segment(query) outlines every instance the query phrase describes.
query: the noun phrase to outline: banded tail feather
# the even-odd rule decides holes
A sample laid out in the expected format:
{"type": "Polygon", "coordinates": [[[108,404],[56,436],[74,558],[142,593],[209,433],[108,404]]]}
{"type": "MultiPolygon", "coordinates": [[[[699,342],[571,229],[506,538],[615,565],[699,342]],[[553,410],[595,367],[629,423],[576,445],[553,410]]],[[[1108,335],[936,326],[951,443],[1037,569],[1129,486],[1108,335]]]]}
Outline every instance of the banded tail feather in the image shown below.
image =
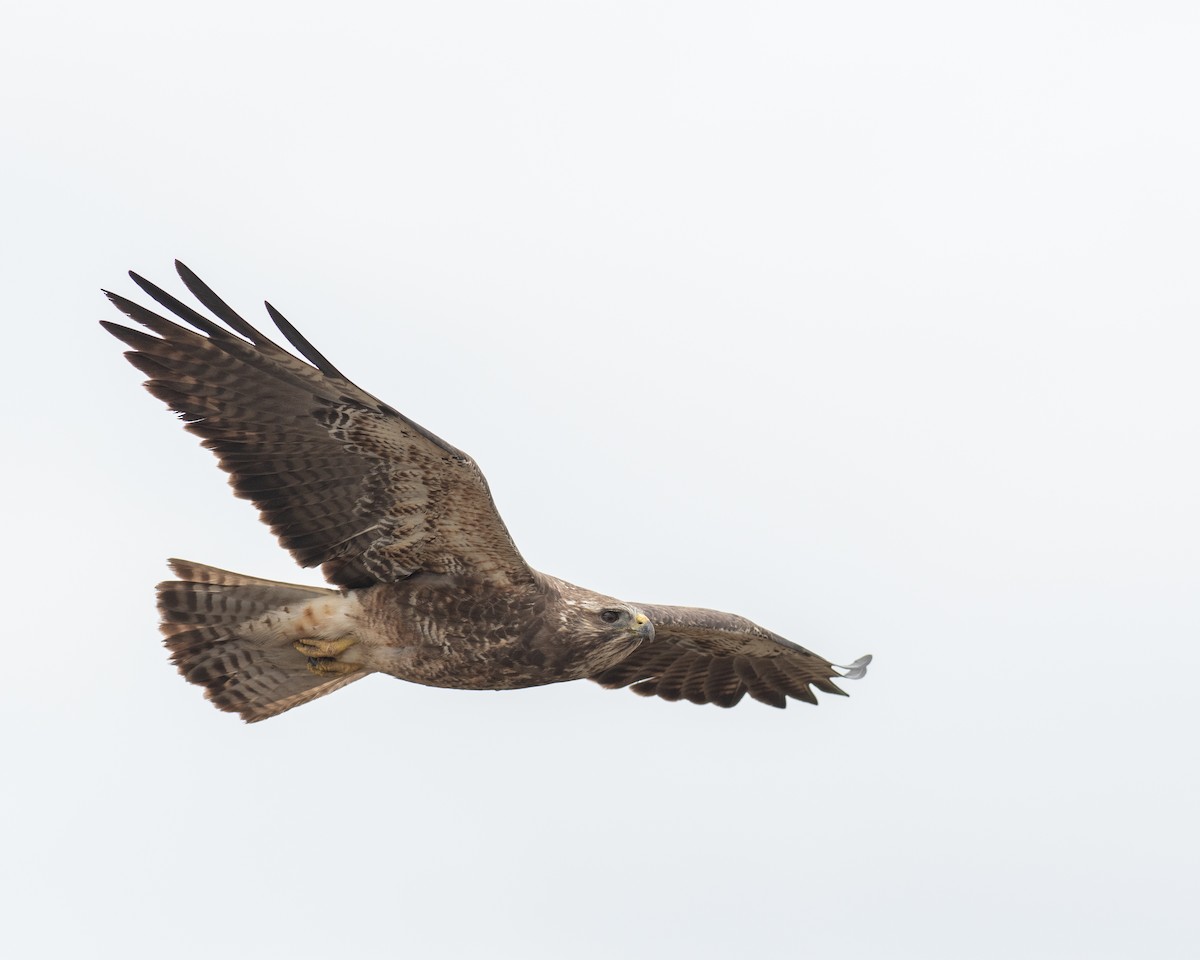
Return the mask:
{"type": "Polygon", "coordinates": [[[238,713],[247,723],[266,719],[322,696],[367,675],[367,669],[332,678],[311,673],[306,659],[291,643],[304,634],[296,628],[298,614],[316,600],[342,598],[339,591],[255,578],[184,560],[172,559],[168,562],[177,579],[163,582],[156,587],[164,641],[180,673],[188,680],[205,688],[207,698],[221,710],[238,713]]]}

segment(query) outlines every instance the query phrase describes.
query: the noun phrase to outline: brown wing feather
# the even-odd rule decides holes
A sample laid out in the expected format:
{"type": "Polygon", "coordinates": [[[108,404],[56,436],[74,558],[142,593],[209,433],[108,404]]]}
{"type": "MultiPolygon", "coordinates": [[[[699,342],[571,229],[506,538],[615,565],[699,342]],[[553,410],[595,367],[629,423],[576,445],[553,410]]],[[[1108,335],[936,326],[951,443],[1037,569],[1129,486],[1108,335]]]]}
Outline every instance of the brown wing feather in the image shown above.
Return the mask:
{"type": "Polygon", "coordinates": [[[687,699],[694,703],[712,703],[727,708],[735,705],[746,695],[772,706],[785,708],[789,698],[817,704],[812,685],[823,692],[844,695],[831,678],[857,679],[864,675],[871,656],[862,657],[848,667],[838,667],[823,658],[739,616],[697,608],[637,604],[637,608],[649,616],[655,627],[654,639],[641,645],[626,659],[591,678],[609,689],[630,686],[638,694],[672,700],[687,699]]]}
{"type": "Polygon", "coordinates": [[[181,276],[200,302],[227,324],[229,330],[134,274],[130,274],[152,298],[198,330],[190,330],[118,295],[107,294],[118,309],[156,335],[105,322],[104,327],[132,348],[126,358],[148,376],[147,389],[170,406],[216,455],[238,496],[252,501],[283,544],[303,566],[321,565],[328,580],[344,588],[397,581],[417,571],[469,573],[477,578],[516,582],[532,577],[498,514],[481,471],[472,459],[347,380],[272,308],[270,312],[281,332],[307,359],[307,363],[278,346],[237,315],[183,265],[177,264],[181,276]]]}

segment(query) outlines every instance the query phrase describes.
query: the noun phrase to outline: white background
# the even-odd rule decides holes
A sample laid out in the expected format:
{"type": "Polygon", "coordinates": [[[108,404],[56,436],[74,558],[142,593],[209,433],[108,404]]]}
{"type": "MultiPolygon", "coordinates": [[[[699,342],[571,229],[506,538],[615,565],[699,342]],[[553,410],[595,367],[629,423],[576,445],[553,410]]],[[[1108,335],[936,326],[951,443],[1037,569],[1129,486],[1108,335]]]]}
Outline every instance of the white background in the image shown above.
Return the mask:
{"type": "Polygon", "coordinates": [[[516,957],[1162,958],[1196,956],[1198,581],[1200,265],[1200,25],[1194,3],[712,3],[88,4],[69,2],[8,7],[0,19],[6,548],[0,804],[0,946],[6,956],[516,957]],[[502,694],[429,690],[378,677],[259,726],[216,712],[170,668],[158,640],[151,591],[172,554],[264,576],[310,582],[227,487],[209,455],[148,395],[96,320],[116,317],[98,288],[134,295],[130,266],[178,293],[177,256],[256,323],[266,296],[348,375],[478,459],[523,553],[537,568],[634,601],[692,603],[739,612],[840,662],[875,653],[871,675],[821,706],[711,708],[644,700],[584,683],[502,694]]]}

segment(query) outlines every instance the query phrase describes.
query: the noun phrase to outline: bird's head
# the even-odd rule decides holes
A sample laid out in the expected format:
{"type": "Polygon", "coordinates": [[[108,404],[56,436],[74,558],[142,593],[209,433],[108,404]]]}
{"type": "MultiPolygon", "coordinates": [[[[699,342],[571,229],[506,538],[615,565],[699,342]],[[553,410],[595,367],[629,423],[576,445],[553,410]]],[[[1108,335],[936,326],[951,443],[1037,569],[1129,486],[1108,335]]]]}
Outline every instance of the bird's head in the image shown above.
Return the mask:
{"type": "Polygon", "coordinates": [[[590,632],[607,635],[610,639],[639,643],[654,638],[654,626],[645,614],[630,605],[612,601],[590,605],[584,615],[592,620],[590,632]]]}

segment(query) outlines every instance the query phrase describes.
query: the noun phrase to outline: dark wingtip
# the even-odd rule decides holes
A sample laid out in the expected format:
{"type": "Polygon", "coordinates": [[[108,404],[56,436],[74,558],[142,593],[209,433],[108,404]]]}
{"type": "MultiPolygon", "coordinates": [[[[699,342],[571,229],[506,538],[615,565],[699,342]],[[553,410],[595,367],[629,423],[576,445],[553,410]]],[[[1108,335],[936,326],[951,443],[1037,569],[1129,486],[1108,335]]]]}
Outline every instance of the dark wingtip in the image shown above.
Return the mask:
{"type": "MultiPolygon", "coordinates": [[[[230,332],[215,322],[201,314],[161,288],[131,270],[129,276],[139,288],[156,302],[196,329],[202,332],[214,340],[226,340],[235,339],[230,332]]],[[[236,314],[232,314],[233,320],[229,325],[240,333],[246,333],[239,324],[248,327],[236,314]]],[[[214,309],[214,312],[228,323],[229,319],[214,309]]],[[[203,297],[197,297],[203,302],[203,297]]],[[[252,333],[258,333],[249,328],[252,333]]]]}
{"type": "Polygon", "coordinates": [[[107,320],[101,320],[99,323],[103,329],[124,342],[127,336],[139,333],[121,324],[107,320]]]}
{"type": "Polygon", "coordinates": [[[176,258],[173,262],[176,271],[180,278],[186,283],[190,279],[198,282],[199,280],[195,273],[180,260],[176,258]]]}
{"type": "Polygon", "coordinates": [[[169,296],[160,288],[131,269],[127,274],[135,284],[146,293],[158,302],[164,306],[169,306],[161,303],[160,296],[169,296]]]}
{"type": "Polygon", "coordinates": [[[146,312],[144,308],[125,297],[119,294],[105,290],[104,293],[108,300],[122,313],[131,320],[138,321],[139,313],[146,312]]]}
{"type": "Polygon", "coordinates": [[[291,345],[307,360],[311,363],[321,372],[327,376],[335,377],[349,382],[345,376],[317,350],[311,344],[270,302],[264,300],[264,305],[269,315],[277,328],[291,345]]]}
{"type": "Polygon", "coordinates": [[[276,347],[274,343],[240,315],[222,299],[188,267],[179,260],[174,260],[175,268],[183,283],[196,299],[232,330],[257,346],[276,347]]]}

